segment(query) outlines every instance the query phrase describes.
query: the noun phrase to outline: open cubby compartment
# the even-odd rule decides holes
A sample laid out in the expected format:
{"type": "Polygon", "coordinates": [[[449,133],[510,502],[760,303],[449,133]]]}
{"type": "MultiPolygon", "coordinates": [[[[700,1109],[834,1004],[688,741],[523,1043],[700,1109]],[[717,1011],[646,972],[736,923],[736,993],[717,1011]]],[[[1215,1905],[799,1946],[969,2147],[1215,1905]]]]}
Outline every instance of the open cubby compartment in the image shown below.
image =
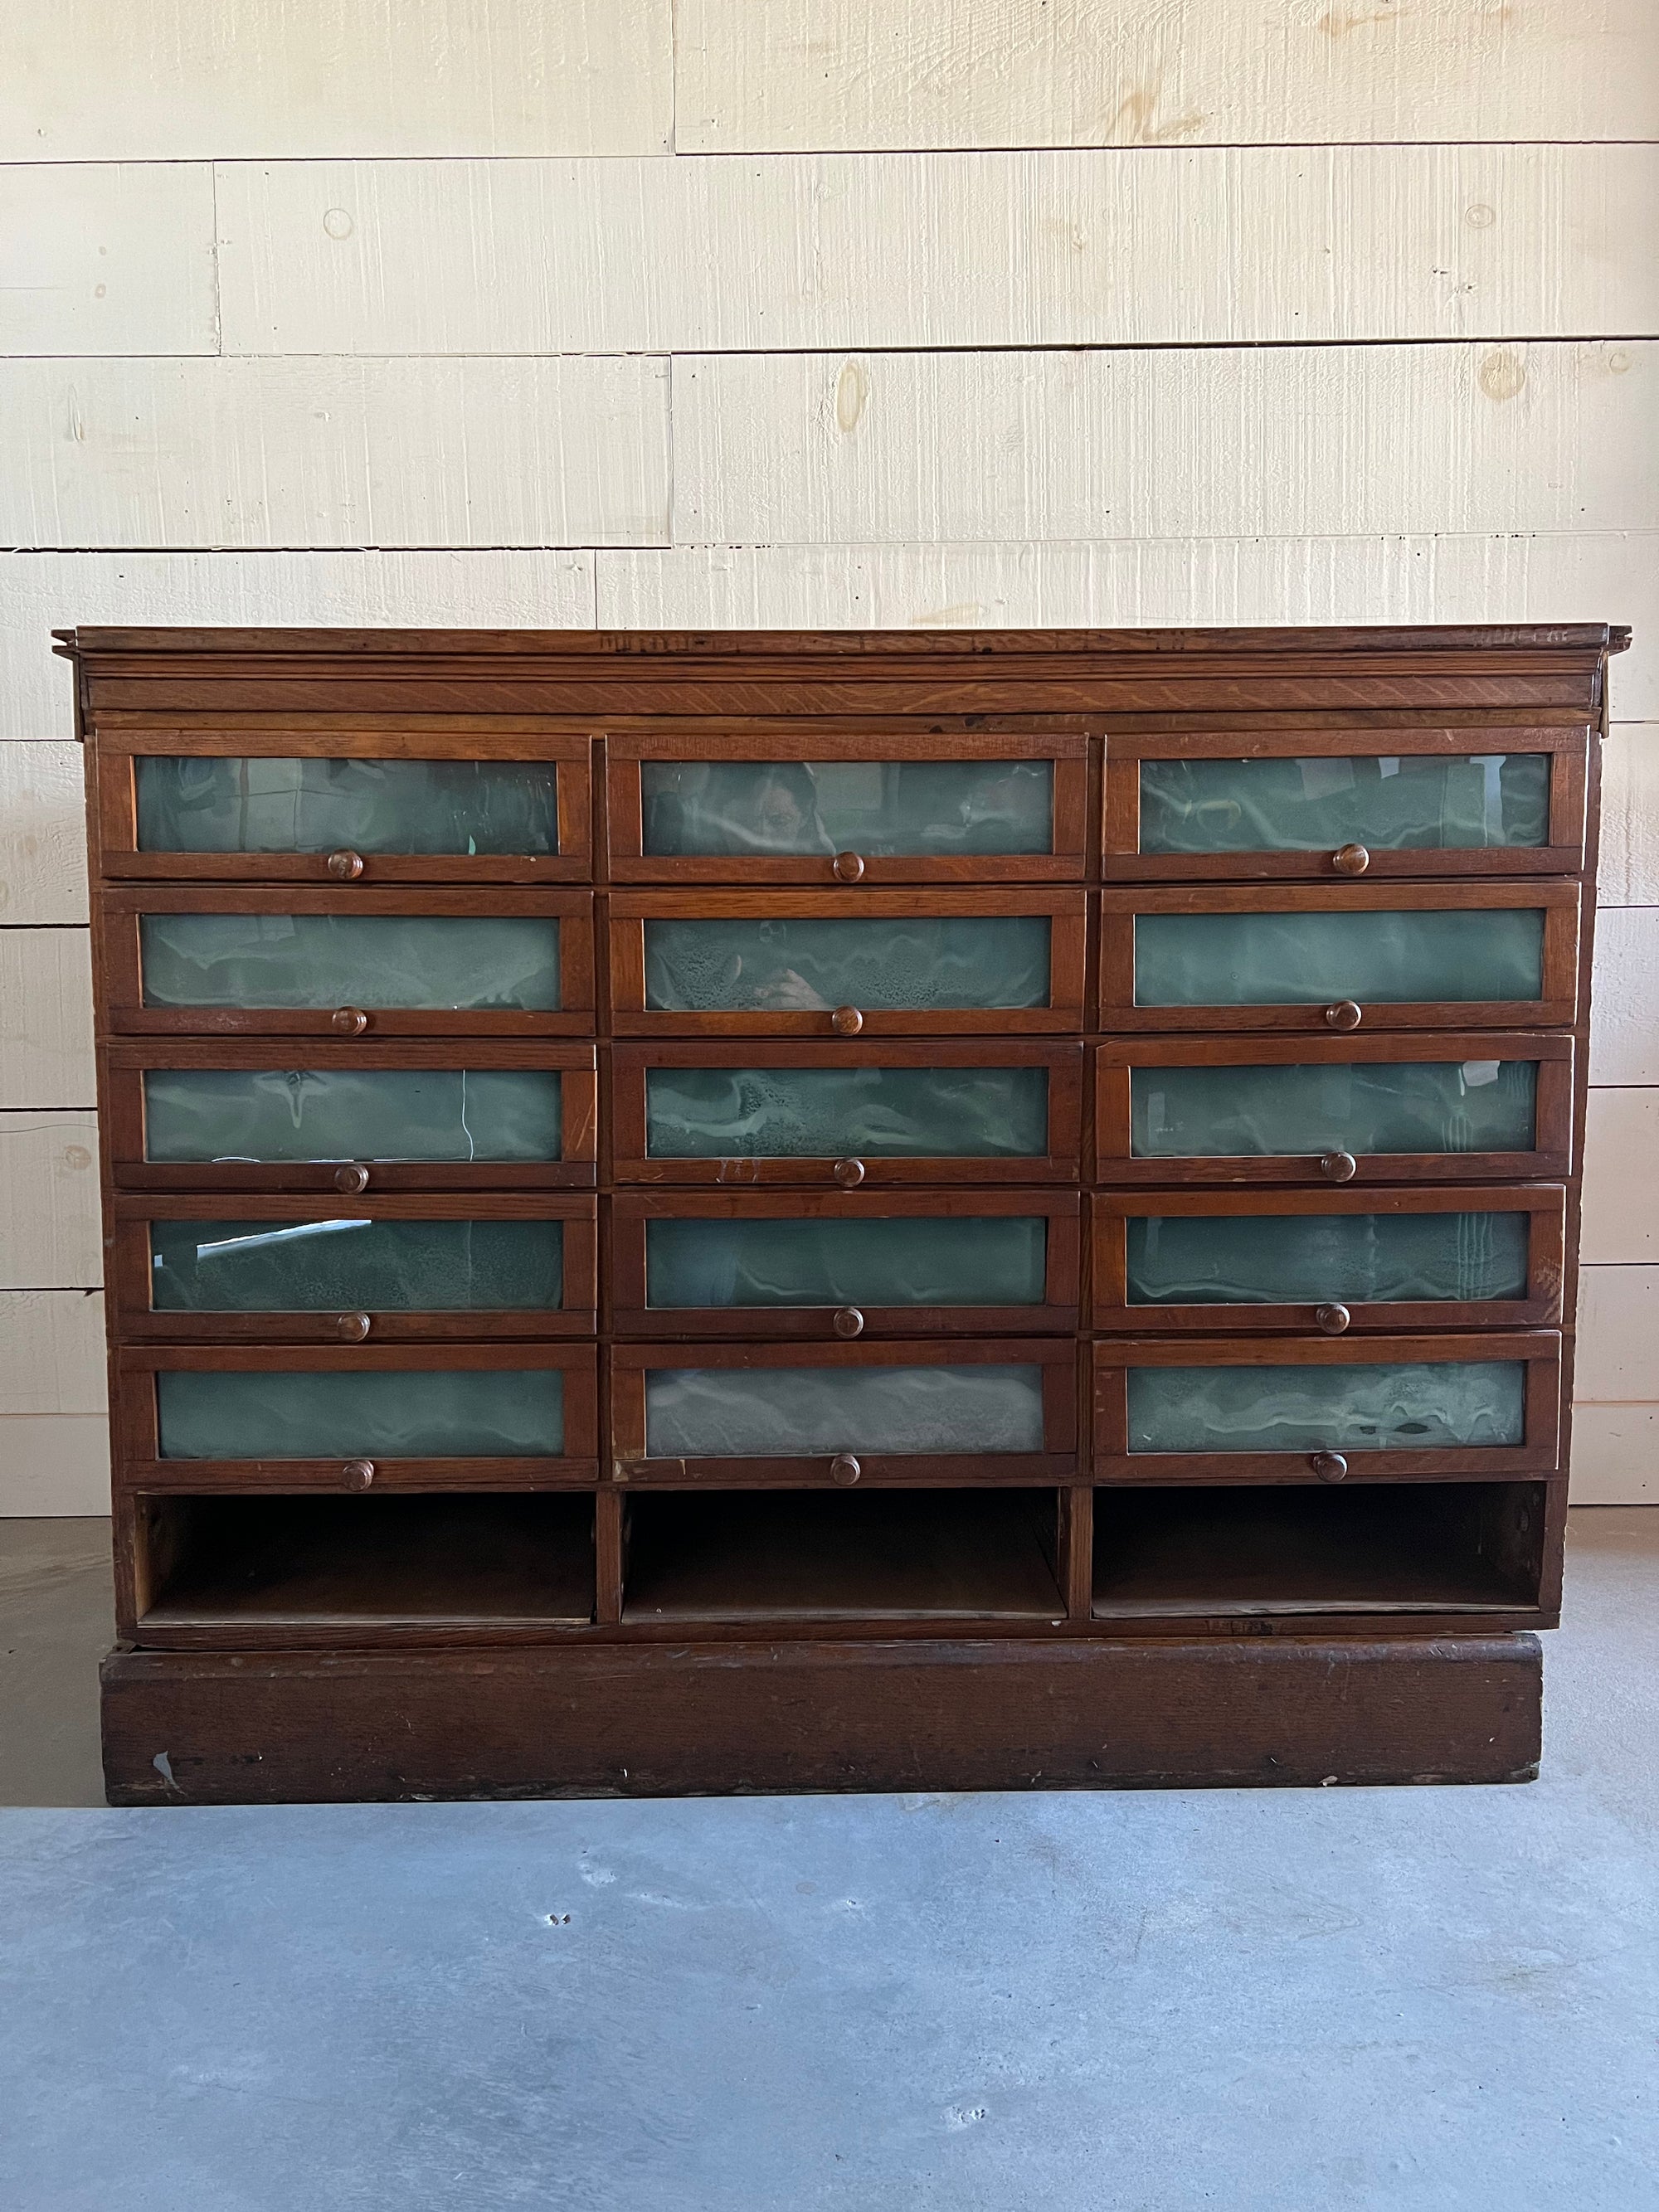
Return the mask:
{"type": "Polygon", "coordinates": [[[593,1498],[591,1492],[166,1495],[140,1498],[136,1504],[136,1629],[141,1644],[191,1629],[258,1631],[258,1640],[303,1640],[306,1632],[542,1627],[589,1622],[594,1611],[593,1498]]]}
{"type": "Polygon", "coordinates": [[[1095,1490],[1093,1608],[1095,1617],[1510,1613],[1539,1607],[1548,1489],[1542,1482],[1378,1482],[1338,1488],[1319,1484],[1111,1486],[1095,1490]]]}
{"type": "Polygon", "coordinates": [[[738,1623],[782,1620],[1062,1620],[1066,1613],[1056,1572],[1057,1493],[1051,1488],[882,1488],[866,1491],[667,1491],[633,1496],[626,1511],[625,1622],[738,1623]]]}

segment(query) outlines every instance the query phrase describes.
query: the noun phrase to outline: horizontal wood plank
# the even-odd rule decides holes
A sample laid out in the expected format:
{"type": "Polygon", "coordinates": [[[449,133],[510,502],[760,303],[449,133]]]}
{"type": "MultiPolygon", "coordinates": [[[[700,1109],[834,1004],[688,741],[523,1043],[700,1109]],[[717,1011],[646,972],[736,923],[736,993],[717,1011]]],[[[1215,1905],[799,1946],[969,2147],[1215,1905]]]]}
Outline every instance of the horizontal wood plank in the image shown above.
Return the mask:
{"type": "Polygon", "coordinates": [[[0,926],[86,923],[88,917],[87,855],[81,749],[71,738],[0,744],[0,926]]]}
{"type": "Polygon", "coordinates": [[[103,1300],[101,1292],[63,1290],[46,1291],[0,1291],[0,1416],[101,1414],[106,1403],[103,1300]]]}
{"type": "Polygon", "coordinates": [[[1574,1411],[1572,1432],[1571,1498],[1573,1504],[1659,1504],[1659,1405],[1582,1405],[1574,1411]]]}
{"type": "Polygon", "coordinates": [[[213,354],[217,351],[213,173],[208,164],[97,163],[0,167],[0,355],[213,354]]]}
{"type": "Polygon", "coordinates": [[[220,165],[216,196],[225,352],[371,355],[1282,342],[1637,333],[1659,331],[1659,263],[1639,245],[1659,224],[1659,146],[1205,149],[1147,157],[1135,151],[791,156],[772,161],[380,161],[220,165]]]}
{"type": "Polygon", "coordinates": [[[0,1517],[94,1516],[106,1515],[110,1509],[109,1426],[103,1413],[90,1414],[0,1416],[0,1517]]]}
{"type": "Polygon", "coordinates": [[[648,358],[554,360],[63,360],[0,362],[0,416],[9,427],[0,453],[0,543],[12,547],[286,547],[526,545],[666,542],[669,481],[666,365],[648,358]]]}
{"type": "Polygon", "coordinates": [[[102,1282],[97,1125],[92,1113],[13,1112],[0,1113],[0,1289],[97,1288],[102,1282]]]}
{"type": "Polygon", "coordinates": [[[1580,1250],[1586,1264],[1659,1263],[1659,1088],[1649,1089],[1595,1089],[1589,1093],[1583,1176],[1583,1207],[1580,1250]]]}
{"type": "Polygon", "coordinates": [[[1574,1383],[1574,1399],[1579,1402],[1659,1402],[1659,1266],[1586,1266],[1580,1276],[1577,1359],[1574,1383]]]}
{"type": "MultiPolygon", "coordinates": [[[[1605,905],[1659,905],[1659,725],[1644,723],[1618,726],[1612,731],[1604,753],[1601,836],[1597,893],[1605,905]]],[[[1619,663],[1614,665],[1615,699],[1624,695],[1619,663]]]]}
{"type": "Polygon", "coordinates": [[[676,20],[676,144],[683,153],[772,149],[1087,145],[1636,138],[1650,136],[1658,26],[1644,0],[1534,0],[1525,7],[1486,4],[1413,8],[1355,0],[1269,8],[1255,0],[679,0],[676,20]]]}
{"type": "Polygon", "coordinates": [[[47,18],[27,5],[0,10],[0,160],[13,161],[288,157],[343,153],[390,155],[664,153],[672,143],[671,0],[473,0],[459,10],[447,0],[286,0],[279,6],[239,4],[239,0],[146,0],[139,8],[111,8],[106,0],[57,0],[47,18]]]}
{"type": "Polygon", "coordinates": [[[1659,1085],[1659,907],[1606,908],[1597,916],[1591,1011],[1590,1081],[1598,1086],[1659,1085]]]}
{"type": "Polygon", "coordinates": [[[81,928],[0,929],[0,1109],[90,1108],[95,1097],[92,1048],[91,968],[88,933],[81,928]]]}

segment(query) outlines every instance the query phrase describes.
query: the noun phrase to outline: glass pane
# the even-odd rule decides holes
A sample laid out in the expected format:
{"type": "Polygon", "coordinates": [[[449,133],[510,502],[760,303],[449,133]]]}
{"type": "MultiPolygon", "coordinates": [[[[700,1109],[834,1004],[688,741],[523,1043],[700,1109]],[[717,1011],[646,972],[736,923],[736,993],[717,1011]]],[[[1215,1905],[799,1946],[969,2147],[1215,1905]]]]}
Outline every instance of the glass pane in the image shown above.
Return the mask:
{"type": "Polygon", "coordinates": [[[1372,1450],[1520,1445],[1524,1440],[1524,1364],[1518,1361],[1372,1365],[1130,1369],[1127,1378],[1129,1449],[1133,1452],[1372,1450]]]}
{"type": "Polygon", "coordinates": [[[975,1455],[1042,1452],[1043,1444],[1041,1369],[1035,1365],[780,1370],[670,1369],[647,1371],[647,1455],[656,1457],[799,1457],[847,1450],[920,1455],[970,1449],[975,1455]]]}
{"type": "Polygon", "coordinates": [[[154,1006],[294,1008],[362,1007],[496,1011],[553,1011],[560,1007],[559,924],[550,918],[180,914],[143,915],[140,921],[144,1004],[154,1006]]]}
{"type": "Polygon", "coordinates": [[[647,1304],[659,1308],[817,1306],[1012,1305],[1042,1304],[1045,1285],[1046,1220],[1042,1217],[950,1219],[672,1219],[647,1223],[647,1304]]]}
{"type": "Polygon", "coordinates": [[[555,1161],[562,1156],[561,1078],[549,1071],[311,1071],[149,1070],[144,1073],[145,1158],[155,1163],[325,1163],[339,1161],[555,1161]]]}
{"type": "Polygon", "coordinates": [[[1147,854],[1333,849],[1352,841],[1377,850],[1540,846],[1547,842],[1550,756],[1498,754],[1455,757],[1375,757],[1241,760],[1196,759],[1143,761],[1140,769],[1140,850],[1147,854]]]}
{"type": "Polygon", "coordinates": [[[1529,1217],[1524,1213],[1480,1212],[1396,1215],[1133,1217],[1126,1220],[1128,1294],[1130,1304],[1231,1304],[1516,1299],[1526,1295],[1529,1217]]]}
{"type": "Polygon", "coordinates": [[[562,1224],[556,1221],[401,1221],[332,1218],[318,1221],[156,1221],[150,1224],[152,1305],[157,1311],[422,1311],[557,1309],[562,1300],[562,1224]]]}
{"type": "Polygon", "coordinates": [[[551,763],[146,757],[135,762],[138,849],[204,853],[324,853],[342,848],[368,854],[550,855],[557,851],[556,770],[551,763]]]}
{"type": "Polygon", "coordinates": [[[161,1457],[179,1459],[280,1459],[557,1456],[563,1449],[562,1375],[557,1370],[408,1371],[160,1373],[155,1376],[161,1457]]]}
{"type": "Polygon", "coordinates": [[[648,921],[645,923],[646,1002],[649,1008],[678,1011],[810,1012],[850,1005],[864,1009],[1027,1008],[1048,1005],[1050,925],[1047,916],[938,919],[920,916],[904,919],[648,921]]]}
{"type": "Polygon", "coordinates": [[[867,857],[1038,854],[1052,850],[1052,764],[1047,762],[931,761],[875,763],[641,763],[643,851],[648,855],[827,855],[850,849],[867,857]]]}
{"type": "Polygon", "coordinates": [[[907,1068],[866,1066],[829,1068],[663,1068],[647,1072],[647,1154],[663,1158],[1045,1157],[1048,1150],[1048,1073],[1044,1068],[907,1068]]]}
{"type": "Polygon", "coordinates": [[[1460,1063],[1388,1063],[1138,1067],[1130,1075],[1131,1151],[1135,1157],[1290,1156],[1341,1150],[1355,1154],[1527,1152],[1534,1148],[1537,1063],[1480,1060],[1460,1063]]]}
{"type": "Polygon", "coordinates": [[[1411,912],[1145,915],[1135,917],[1135,1004],[1168,1006],[1292,1004],[1349,1000],[1364,1003],[1537,1000],[1542,990],[1543,911],[1536,909],[1411,912]]]}

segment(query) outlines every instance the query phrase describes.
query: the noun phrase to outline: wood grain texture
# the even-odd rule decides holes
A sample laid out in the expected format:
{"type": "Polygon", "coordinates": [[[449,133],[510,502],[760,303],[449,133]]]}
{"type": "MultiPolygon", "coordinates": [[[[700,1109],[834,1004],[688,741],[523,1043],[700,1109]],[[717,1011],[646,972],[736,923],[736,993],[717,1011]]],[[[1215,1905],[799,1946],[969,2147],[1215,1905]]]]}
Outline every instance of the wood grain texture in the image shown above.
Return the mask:
{"type": "Polygon", "coordinates": [[[1586,1265],[1659,1264],[1659,1088],[1649,1089],[1594,1089],[1589,1094],[1583,1176],[1582,1255],[1586,1265]]]}
{"type": "Polygon", "coordinates": [[[1659,1266],[1585,1266],[1580,1278],[1577,1363],[1574,1389],[1576,1402],[1659,1403],[1659,1266]]]}
{"type": "Polygon", "coordinates": [[[0,1291],[0,1415],[71,1415],[102,1413],[106,1401],[103,1299],[100,1291],[0,1291]]]}
{"type": "Polygon", "coordinates": [[[80,929],[0,929],[0,1109],[43,1108],[59,1109],[91,1106],[94,1098],[91,967],[87,931],[80,929]]]}
{"type": "Polygon", "coordinates": [[[1659,1405],[1580,1405],[1573,1416],[1571,1501],[1574,1504],[1659,1504],[1659,1405]]]}
{"type": "Polygon", "coordinates": [[[0,15],[0,160],[16,161],[370,155],[665,153],[671,143],[672,58],[670,0],[365,0],[344,8],[330,0],[289,0],[250,7],[227,0],[148,0],[141,9],[112,9],[105,0],[60,0],[47,21],[27,7],[0,15]]]}
{"type": "Polygon", "coordinates": [[[1597,894],[1605,906],[1659,906],[1659,726],[1645,723],[1614,727],[1604,750],[1601,843],[1597,894]]]}
{"type": "Polygon", "coordinates": [[[109,1430],[104,1415],[0,1415],[0,1517],[102,1516],[110,1510],[109,1430]]]}
{"type": "Polygon", "coordinates": [[[1595,1086],[1659,1085],[1659,907],[1606,908],[1597,916],[1591,1008],[1590,1080],[1595,1086]]]}
{"type": "Polygon", "coordinates": [[[0,363],[0,414],[11,428],[0,455],[0,543],[16,547],[210,548],[515,545],[666,542],[669,484],[665,364],[653,360],[594,358],[536,361],[220,360],[19,361],[0,363]]]}
{"type": "Polygon", "coordinates": [[[0,355],[211,354],[217,351],[213,174],[207,164],[94,163],[0,167],[0,355]]]}
{"type": "Polygon", "coordinates": [[[676,357],[672,364],[676,541],[860,543],[1178,535],[1389,534],[1421,531],[1609,530],[1650,526],[1659,495],[1659,452],[1650,434],[1659,347],[1632,344],[1439,345],[1041,353],[676,357]]]}
{"type": "Polygon", "coordinates": [[[914,155],[805,155],[769,160],[436,161],[222,164],[216,173],[224,351],[234,354],[428,354],[1284,342],[1638,333],[1659,330],[1659,269],[1636,241],[1659,225],[1659,147],[1449,146],[914,155]]]}
{"type": "Polygon", "coordinates": [[[676,143],[681,151],[1066,145],[1639,138],[1651,134],[1653,88],[1659,65],[1653,15],[1639,0],[1539,0],[1517,9],[1492,0],[1422,9],[1362,0],[1265,7],[1256,0],[915,0],[902,8],[866,0],[681,0],[677,16],[676,143]]]}
{"type": "Polygon", "coordinates": [[[0,1289],[95,1288],[102,1282],[101,1229],[99,1202],[97,1126],[92,1113],[0,1112],[0,1289]]]}
{"type": "Polygon", "coordinates": [[[85,924],[88,919],[87,858],[81,750],[71,739],[0,744],[0,926],[85,924]]]}

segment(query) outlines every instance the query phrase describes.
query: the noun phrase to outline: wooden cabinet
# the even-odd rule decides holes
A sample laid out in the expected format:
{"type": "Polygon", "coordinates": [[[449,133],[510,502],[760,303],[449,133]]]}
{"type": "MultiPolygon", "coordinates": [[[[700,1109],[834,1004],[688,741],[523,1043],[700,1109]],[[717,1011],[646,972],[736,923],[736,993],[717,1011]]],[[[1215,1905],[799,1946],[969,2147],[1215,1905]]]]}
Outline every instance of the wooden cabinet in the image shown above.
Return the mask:
{"type": "Polygon", "coordinates": [[[1555,1620],[1566,1493],[1600,750],[1611,630],[1607,629],[658,637],[507,633],[68,633],[87,753],[105,1176],[119,1644],[105,1666],[107,1776],[117,1802],[752,1790],[1521,1778],[1538,1759],[1539,1629],[1555,1620]]]}

